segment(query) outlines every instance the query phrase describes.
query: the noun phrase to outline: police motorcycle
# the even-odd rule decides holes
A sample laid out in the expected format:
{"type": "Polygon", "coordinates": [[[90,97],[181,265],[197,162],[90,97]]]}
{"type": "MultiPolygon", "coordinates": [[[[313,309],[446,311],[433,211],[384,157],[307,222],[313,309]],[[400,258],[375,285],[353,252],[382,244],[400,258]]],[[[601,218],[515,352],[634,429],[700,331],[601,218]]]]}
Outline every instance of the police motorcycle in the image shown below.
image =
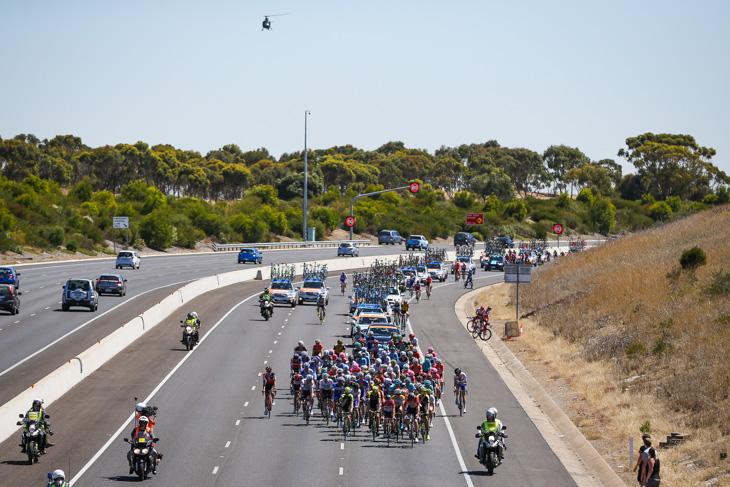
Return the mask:
{"type": "Polygon", "coordinates": [[[188,351],[192,350],[199,340],[198,330],[200,323],[196,316],[191,313],[189,313],[185,321],[180,321],[183,330],[183,334],[181,342],[186,346],[186,350],[188,351]]]}
{"type": "MultiPolygon", "coordinates": [[[[22,419],[16,423],[19,426],[24,426],[22,437],[22,442],[21,446],[23,446],[28,459],[29,464],[32,465],[37,462],[41,454],[40,447],[44,440],[46,433],[43,427],[41,420],[50,419],[49,415],[43,414],[44,418],[40,418],[40,412],[36,411],[29,411],[27,415],[21,414],[18,416],[22,419]]],[[[45,426],[50,428],[50,423],[45,422],[45,426]]]]}
{"type": "Polygon", "coordinates": [[[273,309],[274,307],[269,294],[268,297],[261,297],[260,302],[260,312],[262,316],[267,322],[273,314],[273,309]]]}
{"type": "MultiPolygon", "coordinates": [[[[483,430],[483,424],[476,427],[480,431],[474,436],[480,439],[478,449],[479,453],[478,457],[481,464],[485,465],[489,475],[492,475],[495,468],[502,463],[501,459],[502,442],[501,438],[507,438],[507,435],[494,430],[486,431],[483,430]]],[[[501,428],[506,429],[506,425],[501,428]]]]}
{"type": "Polygon", "coordinates": [[[130,444],[131,450],[131,460],[134,471],[141,480],[146,480],[155,467],[156,461],[154,457],[153,443],[159,441],[159,438],[151,438],[149,434],[145,433],[139,433],[135,438],[124,438],[123,441],[130,444]]]}

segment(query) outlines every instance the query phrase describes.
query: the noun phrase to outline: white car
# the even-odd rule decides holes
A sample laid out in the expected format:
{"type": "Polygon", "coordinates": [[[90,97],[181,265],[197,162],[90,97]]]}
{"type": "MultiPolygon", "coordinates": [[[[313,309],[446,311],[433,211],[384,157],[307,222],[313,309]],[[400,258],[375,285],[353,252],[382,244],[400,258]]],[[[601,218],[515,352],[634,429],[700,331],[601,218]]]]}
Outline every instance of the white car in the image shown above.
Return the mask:
{"type": "MultiPolygon", "coordinates": [[[[460,262],[461,266],[460,269],[462,273],[467,272],[470,268],[474,273],[476,270],[475,265],[472,259],[472,257],[468,256],[457,256],[456,261],[460,262]]],[[[456,265],[452,264],[451,271],[453,273],[456,265]]]]}
{"type": "Polygon", "coordinates": [[[420,282],[424,283],[426,279],[429,274],[429,272],[426,266],[427,265],[420,264],[416,265],[416,275],[420,282]]]}
{"type": "Polygon", "coordinates": [[[139,269],[141,261],[140,257],[136,251],[122,251],[118,254],[115,265],[116,269],[119,269],[123,267],[132,267],[132,269],[139,269]]]}
{"type": "Polygon", "coordinates": [[[400,303],[402,300],[402,296],[399,289],[397,287],[393,287],[388,290],[388,293],[386,299],[391,306],[396,302],[396,301],[400,303]]]}
{"type": "Polygon", "coordinates": [[[429,262],[425,265],[431,276],[432,280],[437,280],[443,283],[448,277],[448,269],[443,263],[439,262],[429,262]]]}

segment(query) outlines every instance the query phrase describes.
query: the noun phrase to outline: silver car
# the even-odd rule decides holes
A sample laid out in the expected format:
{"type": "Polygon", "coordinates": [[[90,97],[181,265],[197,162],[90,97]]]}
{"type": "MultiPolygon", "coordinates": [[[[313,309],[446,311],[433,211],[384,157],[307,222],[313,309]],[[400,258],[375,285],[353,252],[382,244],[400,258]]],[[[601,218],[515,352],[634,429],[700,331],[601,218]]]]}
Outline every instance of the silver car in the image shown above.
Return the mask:
{"type": "Polygon", "coordinates": [[[139,269],[140,265],[140,257],[136,251],[121,251],[118,255],[116,261],[115,268],[119,269],[123,267],[132,267],[132,269],[139,269]]]}
{"type": "Polygon", "coordinates": [[[354,243],[346,242],[342,242],[339,246],[337,256],[353,256],[351,257],[359,256],[359,250],[354,243]]]}

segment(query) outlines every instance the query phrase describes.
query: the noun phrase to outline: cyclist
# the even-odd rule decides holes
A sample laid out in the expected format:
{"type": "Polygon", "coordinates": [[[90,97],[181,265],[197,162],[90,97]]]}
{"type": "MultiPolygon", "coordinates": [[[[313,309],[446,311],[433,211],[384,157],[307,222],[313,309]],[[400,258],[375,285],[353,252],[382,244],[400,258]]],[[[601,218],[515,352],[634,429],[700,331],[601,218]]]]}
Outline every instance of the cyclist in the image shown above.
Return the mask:
{"type": "Polygon", "coordinates": [[[347,281],[347,277],[344,271],[343,271],[340,276],[340,282],[342,294],[344,295],[346,289],[347,281]]]}
{"type": "Polygon", "coordinates": [[[323,323],[325,321],[326,309],[326,307],[325,292],[320,292],[317,298],[316,304],[317,306],[317,312],[320,313],[321,311],[321,319],[323,323]]]}
{"type": "MultiPolygon", "coordinates": [[[[386,392],[385,399],[382,404],[383,414],[383,423],[388,422],[391,424],[390,433],[391,438],[394,438],[394,432],[395,406],[395,402],[389,393],[386,392]]],[[[386,438],[385,427],[383,429],[383,438],[386,438]]]]}
{"type": "Polygon", "coordinates": [[[323,348],[320,339],[316,339],[314,344],[313,347],[312,355],[315,356],[320,356],[322,352],[323,348]]]}
{"type": "Polygon", "coordinates": [[[392,311],[395,325],[398,326],[399,324],[401,309],[401,305],[400,301],[396,299],[393,303],[392,306],[392,311]]]}
{"type": "MultiPolygon", "coordinates": [[[[378,385],[373,385],[371,389],[367,394],[368,404],[368,413],[372,412],[376,416],[378,416],[382,405],[383,400],[383,396],[379,389],[378,385]]],[[[372,429],[373,425],[371,420],[370,425],[370,429],[372,429]]]]}
{"type": "Polygon", "coordinates": [[[294,350],[295,353],[302,352],[306,353],[308,351],[303,341],[300,340],[294,350]]]}
{"type": "Polygon", "coordinates": [[[401,305],[401,327],[405,328],[407,322],[409,311],[409,306],[408,302],[404,299],[403,298],[401,305]]]}
{"type": "Polygon", "coordinates": [[[414,289],[416,294],[416,298],[417,302],[420,300],[421,292],[421,284],[420,279],[417,279],[414,284],[414,289]]]}
{"type": "MultiPolygon", "coordinates": [[[[265,395],[265,399],[270,394],[272,394],[271,402],[271,406],[275,405],[274,401],[276,393],[276,378],[275,374],[270,366],[266,366],[265,372],[262,376],[262,394],[265,395]]],[[[265,405],[265,411],[264,415],[268,415],[268,409],[265,405]]]]}
{"type": "Polygon", "coordinates": [[[426,276],[425,284],[427,295],[429,298],[432,291],[432,278],[430,274],[426,276]]]}
{"type": "Polygon", "coordinates": [[[291,392],[294,397],[294,406],[293,413],[297,413],[297,407],[299,402],[298,398],[300,394],[301,388],[303,382],[303,378],[301,374],[297,373],[292,377],[290,388],[291,392]]]}
{"type": "Polygon", "coordinates": [[[466,279],[464,283],[464,289],[471,285],[472,289],[473,287],[473,269],[469,268],[469,269],[466,275],[466,279]]]}
{"type": "Polygon", "coordinates": [[[404,421],[404,425],[408,426],[408,425],[412,420],[411,430],[415,436],[415,442],[418,442],[417,434],[418,430],[418,414],[420,403],[418,396],[414,395],[413,393],[409,393],[405,401],[404,421]]]}
{"type": "MultiPolygon", "coordinates": [[[[420,403],[420,413],[423,418],[427,431],[429,428],[429,419],[431,411],[431,396],[430,392],[428,388],[424,386],[425,387],[421,387],[420,392],[418,399],[420,403]]],[[[427,433],[426,440],[430,440],[430,435],[427,433]]]]}
{"type": "Polygon", "coordinates": [[[336,345],[334,346],[334,350],[337,355],[344,352],[345,350],[345,346],[342,341],[342,339],[338,339],[336,345]]]}
{"type": "MultiPolygon", "coordinates": [[[[339,409],[342,413],[342,420],[340,423],[339,427],[343,427],[344,422],[352,413],[354,408],[355,400],[350,387],[345,387],[342,395],[338,403],[339,409]]],[[[350,429],[352,428],[352,424],[350,421],[350,429]]],[[[352,433],[348,431],[348,437],[352,433]]]]}
{"type": "MultiPolygon", "coordinates": [[[[454,383],[454,395],[463,391],[464,413],[466,413],[467,379],[466,374],[460,368],[456,368],[453,375],[454,383]]],[[[456,397],[455,403],[458,407],[458,397],[456,397]]]]}
{"type": "Polygon", "coordinates": [[[314,376],[309,373],[302,382],[302,391],[301,398],[303,406],[302,408],[303,414],[302,419],[306,419],[305,418],[306,413],[305,408],[309,408],[311,410],[312,405],[314,388],[315,388],[314,376]]]}
{"type": "MultiPolygon", "coordinates": [[[[335,385],[333,379],[327,374],[323,374],[323,376],[319,383],[319,388],[320,392],[319,396],[320,402],[320,406],[322,413],[323,418],[326,410],[325,405],[326,403],[331,411],[334,386],[335,385]]],[[[330,413],[334,416],[334,411],[330,413]]]]}
{"type": "Polygon", "coordinates": [[[295,352],[292,357],[290,361],[290,368],[292,377],[297,374],[301,373],[302,362],[302,358],[300,353],[295,352]]]}

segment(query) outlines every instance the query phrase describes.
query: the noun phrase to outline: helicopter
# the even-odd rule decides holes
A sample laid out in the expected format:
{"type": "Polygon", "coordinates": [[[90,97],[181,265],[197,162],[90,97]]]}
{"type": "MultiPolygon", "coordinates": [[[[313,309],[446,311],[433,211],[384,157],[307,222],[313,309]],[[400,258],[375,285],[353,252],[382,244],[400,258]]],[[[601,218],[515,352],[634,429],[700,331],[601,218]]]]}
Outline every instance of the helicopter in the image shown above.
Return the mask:
{"type": "Polygon", "coordinates": [[[278,16],[282,16],[287,15],[289,14],[275,14],[273,15],[266,15],[264,16],[264,20],[262,23],[262,31],[265,30],[270,30],[272,29],[271,24],[272,23],[269,19],[269,17],[278,16]]]}

